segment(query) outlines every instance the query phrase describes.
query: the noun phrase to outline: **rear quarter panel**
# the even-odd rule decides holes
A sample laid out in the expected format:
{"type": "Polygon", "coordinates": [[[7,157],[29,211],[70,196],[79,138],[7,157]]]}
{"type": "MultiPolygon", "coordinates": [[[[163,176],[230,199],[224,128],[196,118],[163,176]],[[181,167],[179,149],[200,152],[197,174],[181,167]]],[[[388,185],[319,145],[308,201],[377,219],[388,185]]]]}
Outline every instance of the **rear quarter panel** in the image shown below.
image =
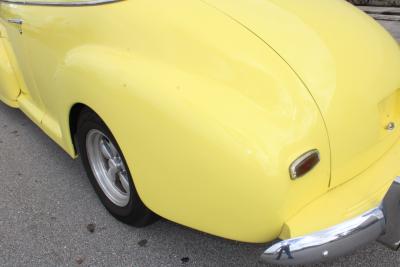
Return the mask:
{"type": "Polygon", "coordinates": [[[92,7],[70,8],[36,7],[21,6],[19,10],[27,18],[24,29],[33,72],[46,107],[46,116],[59,130],[58,141],[72,156],[74,152],[68,121],[70,108],[76,103],[84,103],[97,112],[113,132],[127,160],[140,196],[148,207],[163,217],[205,232],[232,239],[250,242],[264,242],[279,236],[284,221],[313,199],[327,191],[330,174],[330,154],[328,140],[322,118],[312,98],[296,75],[277,54],[253,34],[229,18],[199,1],[144,1],[125,1],[115,4],[92,7]],[[316,169],[301,181],[290,181],[288,169],[291,162],[304,152],[314,148],[320,148],[322,160],[316,169]]]}
{"type": "Polygon", "coordinates": [[[254,0],[240,1],[218,0],[205,0],[236,19],[258,34],[263,40],[274,48],[297,73],[316,100],[326,123],[331,146],[331,187],[337,186],[350,180],[363,172],[387,152],[400,137],[400,128],[387,132],[384,127],[390,122],[400,123],[400,114],[397,109],[400,89],[400,52],[398,44],[382,26],[372,18],[346,1],[340,0],[306,0],[302,1],[284,0],[254,0]]]}

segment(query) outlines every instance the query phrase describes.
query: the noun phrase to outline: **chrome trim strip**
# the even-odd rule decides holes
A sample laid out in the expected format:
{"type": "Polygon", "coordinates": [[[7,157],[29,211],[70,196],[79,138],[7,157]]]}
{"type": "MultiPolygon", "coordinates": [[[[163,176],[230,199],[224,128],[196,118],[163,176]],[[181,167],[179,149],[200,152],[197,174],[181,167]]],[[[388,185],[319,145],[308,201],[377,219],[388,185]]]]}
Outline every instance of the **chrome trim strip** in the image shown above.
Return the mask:
{"type": "Polygon", "coordinates": [[[11,19],[7,19],[7,23],[8,22],[12,24],[22,25],[24,21],[21,19],[15,19],[9,18],[11,19]]]}
{"type": "Polygon", "coordinates": [[[124,0],[89,0],[85,1],[83,0],[71,2],[61,2],[53,1],[49,2],[41,1],[34,2],[32,1],[12,0],[0,0],[0,2],[2,2],[8,4],[22,5],[39,6],[58,6],[69,7],[90,6],[94,6],[98,5],[109,4],[117,2],[126,1],[124,0]]]}
{"type": "Polygon", "coordinates": [[[296,238],[280,241],[270,246],[261,256],[261,261],[272,264],[285,265],[302,265],[316,263],[330,260],[349,253],[362,246],[368,243],[376,240],[394,250],[398,250],[400,245],[400,230],[399,226],[400,220],[400,190],[399,177],[396,177],[385,197],[381,205],[359,216],[327,229],[304,236],[296,238]]]}

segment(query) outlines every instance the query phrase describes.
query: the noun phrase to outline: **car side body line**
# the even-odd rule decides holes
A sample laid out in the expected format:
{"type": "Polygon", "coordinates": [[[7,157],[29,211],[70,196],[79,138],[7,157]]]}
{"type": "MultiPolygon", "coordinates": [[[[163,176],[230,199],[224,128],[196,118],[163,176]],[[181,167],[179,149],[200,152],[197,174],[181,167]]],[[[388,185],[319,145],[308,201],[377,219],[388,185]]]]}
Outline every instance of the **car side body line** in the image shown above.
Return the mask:
{"type": "Polygon", "coordinates": [[[121,1],[126,1],[124,0],[98,0],[78,1],[65,2],[55,1],[41,1],[28,1],[8,0],[0,0],[0,2],[3,2],[9,4],[21,5],[42,6],[51,6],[70,7],[74,7],[91,6],[107,4],[109,4],[121,1]]]}

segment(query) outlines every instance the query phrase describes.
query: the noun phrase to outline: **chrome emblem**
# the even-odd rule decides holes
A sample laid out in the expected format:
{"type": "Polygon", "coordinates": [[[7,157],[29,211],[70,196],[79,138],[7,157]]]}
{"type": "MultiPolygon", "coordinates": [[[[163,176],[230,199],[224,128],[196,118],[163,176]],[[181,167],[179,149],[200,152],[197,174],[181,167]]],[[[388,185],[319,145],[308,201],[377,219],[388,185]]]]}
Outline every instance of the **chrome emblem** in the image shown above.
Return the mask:
{"type": "Polygon", "coordinates": [[[393,122],[388,123],[385,127],[385,128],[387,131],[391,131],[395,130],[396,126],[397,125],[393,122]]]}

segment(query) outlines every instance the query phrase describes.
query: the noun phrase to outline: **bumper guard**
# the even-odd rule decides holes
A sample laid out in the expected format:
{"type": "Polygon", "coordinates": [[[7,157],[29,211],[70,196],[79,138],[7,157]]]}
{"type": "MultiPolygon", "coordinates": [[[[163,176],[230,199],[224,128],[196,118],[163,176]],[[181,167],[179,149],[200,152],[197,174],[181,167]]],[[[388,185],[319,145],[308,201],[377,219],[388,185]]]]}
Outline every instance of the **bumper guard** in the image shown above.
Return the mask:
{"type": "Polygon", "coordinates": [[[349,253],[362,246],[368,243],[376,240],[394,250],[398,250],[400,246],[400,177],[397,177],[388,191],[381,205],[359,216],[327,229],[304,236],[296,238],[281,241],[272,245],[261,255],[261,262],[282,265],[292,265],[316,263],[330,260],[349,253]]]}

